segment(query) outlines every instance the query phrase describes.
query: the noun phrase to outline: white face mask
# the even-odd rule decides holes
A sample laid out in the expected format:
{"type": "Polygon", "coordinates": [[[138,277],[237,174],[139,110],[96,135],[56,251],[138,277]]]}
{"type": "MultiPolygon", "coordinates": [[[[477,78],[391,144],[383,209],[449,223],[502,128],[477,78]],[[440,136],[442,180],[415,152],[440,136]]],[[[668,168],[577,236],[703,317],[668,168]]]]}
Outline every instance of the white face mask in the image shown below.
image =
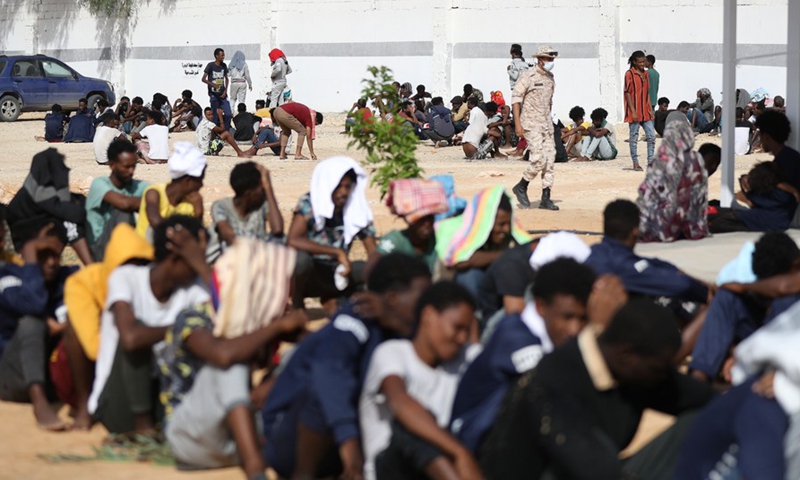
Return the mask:
{"type": "Polygon", "coordinates": [[[546,61],[542,63],[543,68],[547,71],[549,72],[553,70],[554,66],[554,61],[546,61]]]}

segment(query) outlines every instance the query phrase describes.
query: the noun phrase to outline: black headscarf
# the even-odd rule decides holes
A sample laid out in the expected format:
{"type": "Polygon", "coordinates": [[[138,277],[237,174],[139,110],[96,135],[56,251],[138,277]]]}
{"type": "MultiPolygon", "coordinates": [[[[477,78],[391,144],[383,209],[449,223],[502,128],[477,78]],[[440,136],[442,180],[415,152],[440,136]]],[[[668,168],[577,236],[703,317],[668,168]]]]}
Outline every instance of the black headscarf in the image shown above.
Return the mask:
{"type": "Polygon", "coordinates": [[[30,171],[24,183],[24,186],[36,204],[57,196],[62,201],[70,201],[69,180],[69,169],[64,162],[65,156],[52,147],[35,155],[33,158],[30,171]]]}

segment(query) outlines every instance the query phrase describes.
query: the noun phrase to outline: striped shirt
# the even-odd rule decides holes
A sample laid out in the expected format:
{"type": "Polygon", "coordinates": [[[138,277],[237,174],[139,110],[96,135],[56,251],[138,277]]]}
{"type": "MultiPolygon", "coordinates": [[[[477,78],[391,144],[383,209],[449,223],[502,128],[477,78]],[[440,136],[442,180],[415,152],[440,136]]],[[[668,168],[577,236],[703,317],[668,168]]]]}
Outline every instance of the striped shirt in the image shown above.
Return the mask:
{"type": "Polygon", "coordinates": [[[649,90],[650,86],[648,71],[640,72],[631,67],[625,74],[624,80],[625,122],[631,123],[651,121],[654,119],[652,110],[650,106],[649,90]],[[638,121],[633,121],[633,111],[634,107],[638,115],[638,121]],[[628,100],[628,94],[633,104],[632,106],[628,100]]]}

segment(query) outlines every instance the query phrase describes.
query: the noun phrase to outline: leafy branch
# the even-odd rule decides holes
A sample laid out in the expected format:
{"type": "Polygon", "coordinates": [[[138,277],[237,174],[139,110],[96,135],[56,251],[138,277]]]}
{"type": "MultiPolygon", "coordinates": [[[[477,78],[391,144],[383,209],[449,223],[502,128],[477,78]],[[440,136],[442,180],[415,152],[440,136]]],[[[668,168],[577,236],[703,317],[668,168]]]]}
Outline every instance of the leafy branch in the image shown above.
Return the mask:
{"type": "Polygon", "coordinates": [[[353,117],[355,121],[348,134],[351,138],[347,148],[355,146],[360,150],[366,151],[367,155],[365,162],[373,175],[371,184],[380,188],[382,199],[387,193],[391,182],[398,179],[419,178],[423,172],[415,157],[415,153],[418,140],[411,127],[401,122],[394,122],[401,108],[401,99],[393,84],[394,79],[391,70],[384,66],[379,67],[371,66],[367,68],[372,77],[363,80],[362,98],[371,99],[380,111],[382,121],[371,117],[364,120],[362,111],[357,111],[353,117]]]}
{"type": "Polygon", "coordinates": [[[104,15],[110,17],[129,17],[133,9],[134,0],[79,0],[80,5],[86,8],[94,15],[104,15]]]}

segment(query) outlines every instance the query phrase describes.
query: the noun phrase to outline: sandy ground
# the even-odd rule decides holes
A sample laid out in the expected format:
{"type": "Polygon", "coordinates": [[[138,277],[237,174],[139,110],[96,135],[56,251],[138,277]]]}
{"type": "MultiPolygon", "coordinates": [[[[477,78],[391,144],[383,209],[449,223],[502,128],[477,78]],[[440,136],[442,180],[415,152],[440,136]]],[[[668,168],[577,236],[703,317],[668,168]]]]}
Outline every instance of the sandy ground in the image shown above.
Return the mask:
{"type": "MultiPolygon", "coordinates": [[[[192,478],[205,479],[242,478],[234,469],[187,475],[168,468],[143,464],[102,462],[50,464],[39,458],[40,454],[73,453],[89,455],[106,434],[102,427],[95,427],[93,431],[50,434],[37,429],[29,406],[0,403],[0,423],[3,427],[0,437],[0,479],[103,478],[120,480],[141,478],[178,479],[192,478]]],[[[593,232],[602,231],[602,210],[609,201],[620,197],[635,200],[637,187],[644,177],[643,173],[632,171],[628,147],[623,141],[627,136],[627,125],[617,126],[620,155],[615,161],[557,164],[553,198],[562,210],[555,212],[533,209],[514,213],[527,230],[568,229],[593,232]]],[[[454,175],[458,196],[469,197],[481,189],[498,184],[504,185],[508,192],[519,179],[526,164],[517,160],[466,162],[460,147],[435,149],[429,144],[419,144],[416,155],[427,175],[447,173],[454,175]]],[[[23,182],[34,154],[47,148],[47,144],[34,141],[34,135],[43,135],[43,114],[25,114],[17,122],[0,124],[0,201],[7,203],[23,182]]],[[[256,160],[270,169],[277,198],[288,225],[297,198],[307,191],[314,161],[281,161],[270,153],[257,156],[256,160]]],[[[94,177],[108,174],[108,167],[96,165],[91,144],[57,144],[56,148],[66,155],[74,190],[86,193],[94,177]]],[[[207,213],[213,200],[232,195],[228,182],[230,169],[239,161],[230,147],[226,147],[219,157],[210,157],[203,194],[207,213]]],[[[341,114],[326,115],[326,124],[317,129],[316,152],[320,159],[347,153],[360,161],[365,157],[360,151],[347,151],[347,137],[340,135],[344,121],[341,114]]],[[[379,233],[402,226],[402,221],[395,219],[381,202],[377,189],[371,188],[368,193],[379,233]]],[[[166,165],[139,165],[135,177],[152,182],[165,182],[169,179],[166,165]]],[[[648,417],[636,442],[645,440],[669,424],[669,418],[653,415],[648,417]]],[[[736,176],[746,172],[756,161],[770,159],[767,154],[736,158],[736,176]]],[[[194,133],[171,134],[170,142],[194,140],[194,133]]],[[[710,198],[719,198],[719,175],[711,180],[710,198]]],[[[536,181],[531,184],[529,194],[532,200],[539,198],[540,184],[536,181]]],[[[719,138],[703,135],[697,141],[698,145],[708,141],[719,143],[719,138]]],[[[646,144],[639,142],[639,154],[646,153],[646,144]]],[[[600,237],[587,235],[587,243],[597,241],[600,237]]],[[[354,253],[363,255],[359,245],[354,253]]]]}

